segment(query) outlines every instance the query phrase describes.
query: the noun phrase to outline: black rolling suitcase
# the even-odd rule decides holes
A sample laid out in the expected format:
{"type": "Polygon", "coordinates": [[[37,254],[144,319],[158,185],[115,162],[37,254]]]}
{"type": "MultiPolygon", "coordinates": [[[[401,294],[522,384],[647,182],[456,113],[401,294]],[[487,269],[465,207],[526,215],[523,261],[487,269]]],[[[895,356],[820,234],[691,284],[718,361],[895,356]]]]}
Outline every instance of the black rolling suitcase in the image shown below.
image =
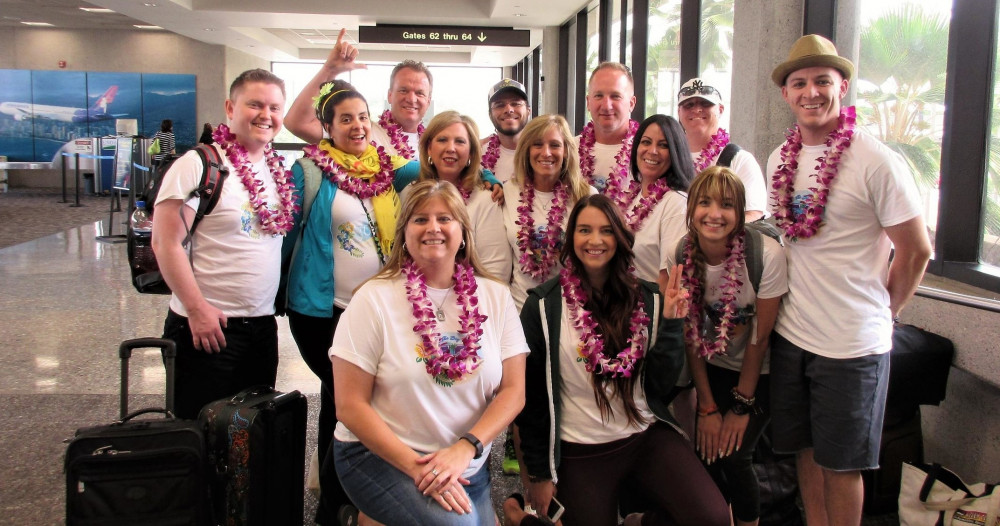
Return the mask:
{"type": "Polygon", "coordinates": [[[244,390],[233,397],[210,403],[202,409],[198,419],[205,425],[210,465],[216,472],[212,486],[216,517],[227,526],[287,526],[303,524],[304,478],[307,408],[306,398],[297,391],[282,393],[264,385],[244,390]]]}
{"type": "Polygon", "coordinates": [[[120,420],[107,425],[79,429],[67,448],[65,463],[67,482],[66,505],[66,525],[213,525],[211,501],[209,494],[204,436],[199,422],[175,419],[171,412],[173,405],[174,366],[176,347],[172,341],[154,338],[126,340],[120,345],[121,371],[120,420]],[[159,347],[164,355],[167,370],[166,409],[144,409],[128,414],[128,362],[134,348],[159,347]],[[163,418],[139,419],[135,417],[151,413],[160,414],[163,418]]]}

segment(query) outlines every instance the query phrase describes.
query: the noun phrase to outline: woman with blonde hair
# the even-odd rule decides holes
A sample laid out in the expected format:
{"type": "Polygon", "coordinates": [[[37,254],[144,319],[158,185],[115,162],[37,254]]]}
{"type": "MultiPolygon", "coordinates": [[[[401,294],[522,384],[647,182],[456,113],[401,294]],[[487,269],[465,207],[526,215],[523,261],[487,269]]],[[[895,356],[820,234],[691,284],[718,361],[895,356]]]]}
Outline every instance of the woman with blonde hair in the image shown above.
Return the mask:
{"type": "Polygon", "coordinates": [[[396,226],[397,241],[382,271],[359,288],[342,316],[331,349],[338,418],[333,455],[342,485],[364,515],[384,524],[432,524],[493,525],[495,519],[490,498],[489,447],[495,437],[512,421],[524,403],[524,368],[527,346],[508,287],[485,276],[462,196],[450,182],[423,181],[413,185],[396,226]]]}
{"type": "Polygon", "coordinates": [[[568,214],[578,200],[598,191],[584,181],[581,175],[577,150],[574,138],[566,121],[561,115],[543,115],[532,119],[522,132],[515,155],[515,175],[504,187],[504,221],[507,239],[513,253],[513,276],[511,282],[511,291],[519,310],[527,297],[527,291],[555,276],[559,270],[558,255],[563,245],[568,214]]]}
{"type": "MultiPolygon", "coordinates": [[[[492,192],[485,187],[496,183],[499,192],[499,183],[491,172],[481,167],[482,148],[478,140],[479,129],[471,118],[454,111],[445,111],[435,116],[427,126],[419,142],[420,173],[419,181],[436,180],[449,182],[457,187],[467,207],[471,222],[470,228],[477,241],[477,255],[487,272],[506,283],[511,279],[511,251],[506,241],[501,209],[492,202],[492,192]]],[[[403,199],[407,198],[409,190],[405,188],[402,193],[403,199]]]]}

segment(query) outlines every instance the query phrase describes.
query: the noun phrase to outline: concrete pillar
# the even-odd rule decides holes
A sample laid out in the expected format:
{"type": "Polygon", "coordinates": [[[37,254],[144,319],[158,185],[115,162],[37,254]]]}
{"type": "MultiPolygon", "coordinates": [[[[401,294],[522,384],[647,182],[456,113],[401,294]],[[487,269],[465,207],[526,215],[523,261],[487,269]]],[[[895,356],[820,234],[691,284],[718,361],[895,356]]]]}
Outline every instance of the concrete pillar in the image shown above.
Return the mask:
{"type": "MultiPolygon", "coordinates": [[[[837,0],[836,13],[837,21],[835,31],[835,44],[840,55],[852,61],[857,69],[860,52],[860,35],[861,31],[860,22],[860,5],[858,0],[837,0]]],[[[851,80],[849,91],[843,102],[846,105],[853,105],[856,98],[856,78],[851,80]]]]}
{"type": "Polygon", "coordinates": [[[549,26],[544,28],[543,35],[541,57],[542,66],[541,73],[543,80],[541,84],[541,105],[537,109],[538,115],[557,113],[558,109],[558,97],[559,83],[558,72],[561,58],[559,54],[559,42],[560,26],[549,26]]]}
{"type": "Polygon", "coordinates": [[[785,60],[793,43],[802,35],[804,0],[739,0],[735,3],[734,24],[733,81],[730,113],[731,133],[734,141],[755,155],[762,168],[766,169],[767,158],[771,151],[782,143],[784,131],[794,123],[794,117],[781,96],[779,88],[769,79],[773,68],[785,60]]]}

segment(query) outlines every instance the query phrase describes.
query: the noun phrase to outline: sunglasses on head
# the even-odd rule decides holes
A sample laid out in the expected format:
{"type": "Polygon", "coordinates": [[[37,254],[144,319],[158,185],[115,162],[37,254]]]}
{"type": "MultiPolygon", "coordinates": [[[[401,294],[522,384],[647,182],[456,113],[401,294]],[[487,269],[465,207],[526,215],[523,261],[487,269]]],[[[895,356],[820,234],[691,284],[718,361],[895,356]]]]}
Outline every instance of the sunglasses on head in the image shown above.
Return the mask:
{"type": "Polygon", "coordinates": [[[679,96],[685,97],[697,94],[706,95],[718,94],[718,91],[714,87],[704,85],[699,82],[696,82],[691,86],[683,88],[679,91],[679,96]]]}

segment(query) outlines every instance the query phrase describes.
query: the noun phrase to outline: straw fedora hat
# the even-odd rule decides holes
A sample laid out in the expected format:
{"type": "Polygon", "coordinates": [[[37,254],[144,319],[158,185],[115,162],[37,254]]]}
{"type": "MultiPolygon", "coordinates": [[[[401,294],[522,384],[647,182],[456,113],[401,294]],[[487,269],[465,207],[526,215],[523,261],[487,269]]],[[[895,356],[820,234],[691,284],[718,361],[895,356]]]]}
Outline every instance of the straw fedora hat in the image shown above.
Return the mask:
{"type": "Polygon", "coordinates": [[[850,80],[854,74],[854,66],[851,61],[838,55],[835,45],[829,40],[819,35],[812,34],[800,37],[794,44],[791,49],[787,60],[776,67],[773,71],[771,77],[775,85],[782,86],[789,74],[800,69],[821,66],[834,68],[840,71],[846,80],[850,80]]]}

